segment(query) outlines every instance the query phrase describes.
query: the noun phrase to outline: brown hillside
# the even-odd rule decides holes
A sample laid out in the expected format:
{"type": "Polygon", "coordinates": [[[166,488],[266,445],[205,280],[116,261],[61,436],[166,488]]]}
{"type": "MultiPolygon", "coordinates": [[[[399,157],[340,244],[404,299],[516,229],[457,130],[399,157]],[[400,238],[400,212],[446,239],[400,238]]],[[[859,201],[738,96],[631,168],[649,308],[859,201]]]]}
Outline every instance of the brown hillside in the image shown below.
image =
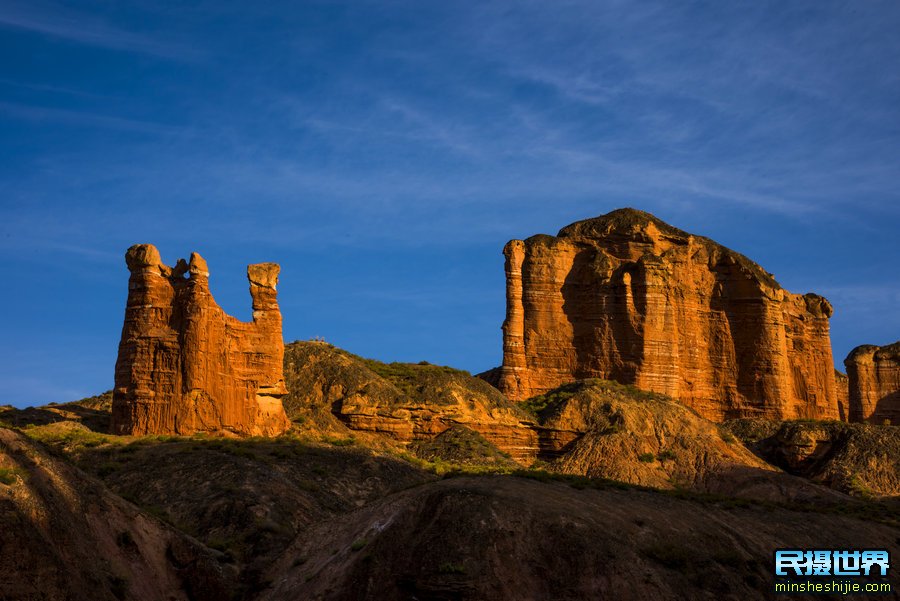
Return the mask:
{"type": "Polygon", "coordinates": [[[566,428],[583,432],[548,468],[558,472],[604,478],[663,489],[680,488],[775,500],[805,499],[836,500],[840,495],[780,472],[751,452],[737,439],[718,425],[703,418],[689,408],[665,396],[602,380],[587,380],[567,385],[528,402],[539,407],[540,424],[556,429],[566,428]]]}
{"type": "Polygon", "coordinates": [[[722,501],[676,498],[656,492],[611,488],[577,490],[564,484],[544,483],[521,478],[497,476],[478,478],[455,478],[422,485],[375,502],[341,518],[324,522],[299,537],[268,573],[273,587],[262,594],[260,600],[313,599],[332,601],[356,599],[403,600],[491,600],[674,599],[744,600],[770,598],[772,582],[771,559],[774,548],[786,546],[852,548],[881,545],[896,554],[900,529],[840,515],[799,512],[772,506],[734,506],[722,501]]]}
{"type": "Polygon", "coordinates": [[[31,599],[101,601],[106,600],[139,599],[143,601],[200,600],[218,601],[229,597],[235,571],[217,560],[215,554],[196,541],[108,491],[103,485],[63,460],[53,457],[31,440],[9,429],[0,428],[0,598],[10,600],[31,599]]]}

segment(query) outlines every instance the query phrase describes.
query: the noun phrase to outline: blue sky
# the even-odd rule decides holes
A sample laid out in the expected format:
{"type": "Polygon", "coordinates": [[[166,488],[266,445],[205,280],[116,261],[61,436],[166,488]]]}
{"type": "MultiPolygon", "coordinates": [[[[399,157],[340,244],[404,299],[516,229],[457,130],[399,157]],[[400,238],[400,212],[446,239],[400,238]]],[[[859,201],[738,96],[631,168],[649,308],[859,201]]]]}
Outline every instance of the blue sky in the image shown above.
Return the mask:
{"type": "Polygon", "coordinates": [[[4,293],[0,298],[0,403],[23,405],[69,400],[110,389],[128,286],[123,253],[133,243],[152,242],[170,264],[196,250],[210,263],[212,292],[227,311],[246,320],[251,315],[244,266],[268,259],[282,264],[280,295],[287,341],[320,336],[351,351],[384,360],[429,361],[480,371],[500,363],[504,292],[502,247],[508,239],[554,232],[569,223],[627,205],[646,210],[683,229],[708,236],[757,260],[792,292],[820,292],[835,304],[832,332],[836,363],[855,345],[900,339],[900,5],[895,1],[690,2],[538,1],[156,2],[56,2],[0,0],[0,267],[4,293]]]}

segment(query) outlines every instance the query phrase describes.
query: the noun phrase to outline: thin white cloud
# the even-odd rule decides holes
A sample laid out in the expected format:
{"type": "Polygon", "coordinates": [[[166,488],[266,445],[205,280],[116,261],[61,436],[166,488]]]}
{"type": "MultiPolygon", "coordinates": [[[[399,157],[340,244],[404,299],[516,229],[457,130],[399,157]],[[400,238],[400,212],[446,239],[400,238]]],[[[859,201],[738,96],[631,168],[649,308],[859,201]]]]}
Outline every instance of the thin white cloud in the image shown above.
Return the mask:
{"type": "Polygon", "coordinates": [[[177,127],[156,123],[89,112],[28,105],[0,101],[0,114],[4,113],[15,118],[37,121],[61,123],[79,126],[107,128],[112,129],[158,135],[168,135],[180,133],[184,130],[177,127]]]}
{"type": "Polygon", "coordinates": [[[162,39],[121,29],[99,19],[75,12],[66,7],[29,1],[26,3],[5,1],[0,4],[0,26],[33,32],[87,45],[148,55],[169,59],[194,60],[201,56],[196,48],[173,40],[162,39]]]}

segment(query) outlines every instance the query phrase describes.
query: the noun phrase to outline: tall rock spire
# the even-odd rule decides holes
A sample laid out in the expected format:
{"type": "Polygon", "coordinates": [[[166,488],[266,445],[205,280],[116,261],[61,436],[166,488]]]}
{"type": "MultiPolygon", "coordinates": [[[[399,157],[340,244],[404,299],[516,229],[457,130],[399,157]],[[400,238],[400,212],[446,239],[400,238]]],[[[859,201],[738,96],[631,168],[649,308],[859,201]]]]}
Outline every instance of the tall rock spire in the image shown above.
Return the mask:
{"type": "Polygon", "coordinates": [[[209,269],[205,260],[197,253],[192,253],[189,263],[180,258],[174,269],[165,265],[155,247],[146,243],[129,247],[125,259],[130,272],[128,300],[116,368],[112,415],[112,431],[117,434],[190,434],[198,432],[228,432],[239,435],[275,436],[291,427],[280,398],[287,393],[284,383],[282,324],[275,291],[280,266],[273,263],[250,265],[248,271],[253,307],[253,322],[243,322],[225,313],[216,303],[209,290],[209,269]]]}

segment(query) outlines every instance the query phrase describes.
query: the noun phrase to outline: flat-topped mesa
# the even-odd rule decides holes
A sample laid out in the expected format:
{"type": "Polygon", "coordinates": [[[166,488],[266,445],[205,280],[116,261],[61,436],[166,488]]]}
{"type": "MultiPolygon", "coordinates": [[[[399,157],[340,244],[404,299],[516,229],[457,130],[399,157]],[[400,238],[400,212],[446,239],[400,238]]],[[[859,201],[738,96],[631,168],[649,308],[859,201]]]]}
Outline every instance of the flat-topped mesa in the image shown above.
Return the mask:
{"type": "Polygon", "coordinates": [[[849,421],[866,421],[878,424],[888,420],[895,425],[900,424],[900,341],[886,346],[862,345],[852,350],[844,362],[847,371],[849,394],[849,421]]]}
{"type": "Polygon", "coordinates": [[[209,270],[205,260],[197,253],[192,253],[189,263],[180,258],[174,268],[163,264],[156,248],[148,243],[129,247],[125,259],[130,272],[128,300],[116,367],[112,414],[112,433],[129,435],[168,434],[186,435],[198,432],[210,432],[270,436],[279,435],[291,427],[280,400],[287,392],[284,384],[282,324],[276,293],[279,265],[272,263],[249,265],[248,270],[253,307],[253,322],[246,323],[226,314],[216,303],[209,291],[209,270]]]}
{"type": "Polygon", "coordinates": [[[833,309],[826,299],[814,294],[799,295],[786,292],[769,273],[745,257],[709,239],[676,229],[650,214],[632,209],[621,209],[597,218],[578,222],[563,228],[555,238],[544,234],[506,244],[507,313],[503,328],[503,366],[494,375],[501,391],[513,400],[522,400],[580,378],[605,378],[675,397],[714,421],[747,416],[778,418],[839,418],[828,321],[833,309]]]}

